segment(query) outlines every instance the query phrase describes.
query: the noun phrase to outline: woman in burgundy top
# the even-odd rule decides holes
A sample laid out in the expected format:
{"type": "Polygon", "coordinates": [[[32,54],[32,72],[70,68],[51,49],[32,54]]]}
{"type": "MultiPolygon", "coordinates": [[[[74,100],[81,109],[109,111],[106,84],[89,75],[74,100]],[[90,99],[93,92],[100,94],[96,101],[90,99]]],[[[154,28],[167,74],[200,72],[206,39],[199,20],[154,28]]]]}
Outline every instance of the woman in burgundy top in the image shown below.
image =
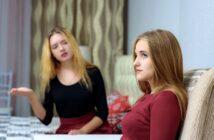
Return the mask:
{"type": "Polygon", "coordinates": [[[32,89],[27,88],[23,87],[18,88],[14,88],[10,90],[11,95],[20,95],[27,96],[35,114],[39,118],[41,122],[47,125],[51,122],[53,115],[53,107],[55,103],[57,112],[60,118],[60,126],[55,133],[60,134],[83,134],[100,133],[104,134],[111,133],[111,129],[107,122],[108,110],[104,85],[103,79],[101,74],[98,68],[84,60],[80,52],[79,48],[75,39],[71,33],[65,29],[61,27],[57,27],[52,29],[45,41],[42,49],[41,68],[41,90],[45,97],[42,105],[35,95],[32,89]]]}
{"type": "Polygon", "coordinates": [[[186,91],[183,82],[183,69],[182,54],[181,49],[177,40],[175,36],[171,32],[164,30],[157,29],[159,30],[150,31],[143,34],[139,36],[136,40],[134,44],[133,53],[133,62],[136,78],[140,87],[141,91],[145,93],[136,103],[123,119],[121,123],[122,127],[122,135],[121,140],[174,140],[178,139],[180,130],[184,119],[187,106],[187,100],[186,91]]]}

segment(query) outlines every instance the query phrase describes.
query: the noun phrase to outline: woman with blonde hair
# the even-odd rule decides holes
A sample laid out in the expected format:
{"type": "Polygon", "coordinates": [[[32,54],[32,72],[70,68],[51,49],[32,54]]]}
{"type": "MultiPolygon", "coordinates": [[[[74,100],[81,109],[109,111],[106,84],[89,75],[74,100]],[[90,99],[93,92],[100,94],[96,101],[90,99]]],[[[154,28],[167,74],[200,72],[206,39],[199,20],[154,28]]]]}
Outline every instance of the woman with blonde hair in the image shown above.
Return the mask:
{"type": "Polygon", "coordinates": [[[122,132],[123,134],[121,138],[123,140],[173,140],[178,139],[180,130],[184,119],[187,106],[187,97],[185,88],[183,82],[183,69],[182,54],[180,46],[175,36],[171,32],[164,30],[159,29],[157,30],[149,31],[139,36],[136,40],[134,44],[133,51],[133,62],[136,78],[138,82],[140,88],[143,93],[145,93],[136,103],[123,119],[121,123],[122,125],[122,132]]]}
{"type": "Polygon", "coordinates": [[[56,27],[52,29],[48,36],[45,40],[42,50],[41,63],[41,92],[44,93],[44,99],[43,104],[40,103],[32,89],[24,87],[13,88],[9,91],[11,95],[20,95],[27,96],[30,103],[35,114],[41,122],[47,125],[51,122],[53,115],[53,107],[55,103],[57,113],[60,118],[60,125],[56,132],[58,134],[80,134],[103,133],[111,133],[111,130],[107,122],[108,111],[104,84],[102,76],[98,68],[86,61],[82,56],[76,41],[72,34],[64,28],[60,27],[56,27]]]}

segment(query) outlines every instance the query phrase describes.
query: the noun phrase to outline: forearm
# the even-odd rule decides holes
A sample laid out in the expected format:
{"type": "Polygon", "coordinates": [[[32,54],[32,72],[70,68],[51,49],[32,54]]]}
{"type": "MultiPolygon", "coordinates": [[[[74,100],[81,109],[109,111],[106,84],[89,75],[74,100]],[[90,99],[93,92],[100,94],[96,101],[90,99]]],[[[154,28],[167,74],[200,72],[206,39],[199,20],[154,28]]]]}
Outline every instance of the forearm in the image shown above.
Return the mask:
{"type": "Polygon", "coordinates": [[[34,113],[39,119],[43,120],[45,118],[46,112],[42,105],[35,95],[35,94],[32,89],[25,87],[20,87],[16,88],[13,88],[8,91],[9,94],[13,96],[23,96],[27,97],[32,107],[34,113]]]}
{"type": "Polygon", "coordinates": [[[103,123],[102,119],[96,116],[94,117],[86,124],[79,130],[85,134],[89,134],[90,133],[102,125],[103,123]]]}
{"type": "Polygon", "coordinates": [[[42,120],[45,118],[46,112],[44,108],[41,103],[35,95],[36,94],[30,94],[32,95],[28,96],[29,101],[32,107],[34,113],[36,117],[37,117],[42,120]]]}

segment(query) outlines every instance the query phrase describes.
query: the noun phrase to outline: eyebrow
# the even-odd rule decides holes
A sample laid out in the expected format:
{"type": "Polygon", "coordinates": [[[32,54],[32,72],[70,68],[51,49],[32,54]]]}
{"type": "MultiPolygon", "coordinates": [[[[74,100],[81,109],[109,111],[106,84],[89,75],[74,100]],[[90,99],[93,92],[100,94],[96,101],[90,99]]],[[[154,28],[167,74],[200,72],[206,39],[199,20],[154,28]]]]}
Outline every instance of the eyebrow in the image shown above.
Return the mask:
{"type": "MultiPolygon", "coordinates": [[[[62,39],[59,43],[66,42],[68,42],[64,39],[62,39]]],[[[51,44],[50,45],[50,46],[54,46],[58,44],[58,42],[57,43],[51,44]]]]}
{"type": "Polygon", "coordinates": [[[64,39],[63,38],[60,42],[60,43],[64,42],[68,42],[64,39]]]}
{"type": "MultiPolygon", "coordinates": [[[[144,50],[137,51],[140,53],[144,53],[149,54],[149,52],[144,50]]],[[[137,53],[135,50],[135,55],[137,53]]]]}
{"type": "Polygon", "coordinates": [[[142,53],[150,53],[148,51],[142,50],[138,52],[142,53]]]}

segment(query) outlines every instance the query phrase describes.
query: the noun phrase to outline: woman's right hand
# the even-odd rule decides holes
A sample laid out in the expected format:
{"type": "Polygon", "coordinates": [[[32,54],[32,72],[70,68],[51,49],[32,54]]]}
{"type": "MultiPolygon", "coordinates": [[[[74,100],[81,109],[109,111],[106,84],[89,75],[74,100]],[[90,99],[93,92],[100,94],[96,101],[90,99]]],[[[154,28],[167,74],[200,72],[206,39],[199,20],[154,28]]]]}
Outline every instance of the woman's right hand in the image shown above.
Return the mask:
{"type": "Polygon", "coordinates": [[[13,88],[8,92],[10,95],[14,95],[18,96],[16,95],[20,96],[24,96],[31,97],[29,96],[33,95],[33,90],[29,88],[24,87],[20,87],[18,88],[13,88]]]}

